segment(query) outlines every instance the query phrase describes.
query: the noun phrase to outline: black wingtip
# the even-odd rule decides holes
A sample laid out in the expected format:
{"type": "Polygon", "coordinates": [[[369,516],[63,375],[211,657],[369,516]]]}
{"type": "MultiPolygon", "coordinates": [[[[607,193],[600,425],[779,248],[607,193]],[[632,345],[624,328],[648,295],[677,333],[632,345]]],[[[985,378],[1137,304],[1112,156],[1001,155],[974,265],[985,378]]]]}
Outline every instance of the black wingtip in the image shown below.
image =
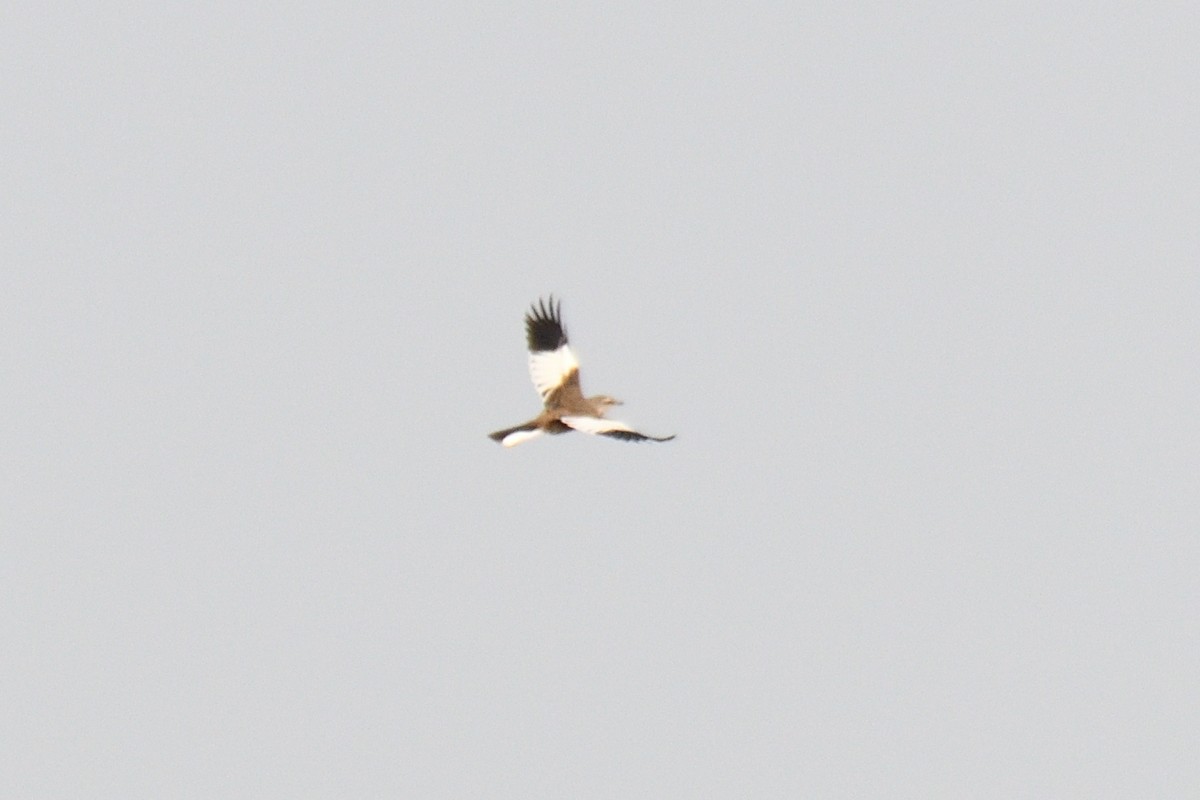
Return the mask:
{"type": "Polygon", "coordinates": [[[675,439],[677,435],[672,435],[664,437],[658,437],[642,434],[635,431],[617,430],[612,431],[603,431],[599,435],[605,436],[624,441],[639,442],[645,441],[664,442],[675,439]]]}
{"type": "Polygon", "coordinates": [[[554,351],[567,343],[567,334],[561,319],[561,300],[556,303],[552,293],[547,301],[541,298],[531,306],[525,317],[528,349],[532,352],[554,351]]]}

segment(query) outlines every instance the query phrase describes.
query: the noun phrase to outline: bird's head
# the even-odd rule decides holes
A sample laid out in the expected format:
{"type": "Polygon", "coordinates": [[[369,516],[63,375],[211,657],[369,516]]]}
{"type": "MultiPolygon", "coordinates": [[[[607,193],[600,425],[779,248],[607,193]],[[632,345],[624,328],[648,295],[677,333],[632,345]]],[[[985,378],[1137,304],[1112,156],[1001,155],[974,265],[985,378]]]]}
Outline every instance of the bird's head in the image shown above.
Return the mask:
{"type": "Polygon", "coordinates": [[[589,402],[595,406],[599,414],[603,414],[610,406],[622,405],[622,401],[607,395],[598,395],[589,398],[589,402]]]}

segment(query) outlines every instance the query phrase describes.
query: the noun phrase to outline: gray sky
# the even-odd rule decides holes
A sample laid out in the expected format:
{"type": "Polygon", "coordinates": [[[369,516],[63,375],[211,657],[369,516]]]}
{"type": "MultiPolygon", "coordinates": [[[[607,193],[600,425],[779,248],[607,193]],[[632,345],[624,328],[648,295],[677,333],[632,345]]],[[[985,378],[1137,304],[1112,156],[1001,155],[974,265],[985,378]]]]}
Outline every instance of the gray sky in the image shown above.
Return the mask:
{"type": "Polygon", "coordinates": [[[570,7],[317,4],[255,11],[226,4],[12,6],[1,12],[0,235],[0,593],[0,795],[7,797],[920,797],[1195,797],[1200,791],[1200,525],[1197,343],[1200,339],[1200,181],[1194,17],[1124,4],[931,4],[903,10],[865,3],[570,7]],[[526,371],[521,317],[531,300],[559,294],[587,389],[624,398],[620,418],[675,442],[635,445],[572,434],[503,450],[485,437],[538,409],[526,371]]]}

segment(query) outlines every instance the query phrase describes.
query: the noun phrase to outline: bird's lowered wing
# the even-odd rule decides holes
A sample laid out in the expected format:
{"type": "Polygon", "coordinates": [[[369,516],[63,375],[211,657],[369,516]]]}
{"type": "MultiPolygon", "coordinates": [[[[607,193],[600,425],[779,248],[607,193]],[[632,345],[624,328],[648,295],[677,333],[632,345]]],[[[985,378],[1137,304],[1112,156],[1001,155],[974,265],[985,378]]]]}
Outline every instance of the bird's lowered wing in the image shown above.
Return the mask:
{"type": "Polygon", "coordinates": [[[643,441],[648,440],[661,442],[675,439],[674,435],[663,437],[656,437],[639,433],[623,422],[591,416],[572,416],[561,416],[560,421],[574,430],[595,435],[601,435],[627,441],[643,441]]]}

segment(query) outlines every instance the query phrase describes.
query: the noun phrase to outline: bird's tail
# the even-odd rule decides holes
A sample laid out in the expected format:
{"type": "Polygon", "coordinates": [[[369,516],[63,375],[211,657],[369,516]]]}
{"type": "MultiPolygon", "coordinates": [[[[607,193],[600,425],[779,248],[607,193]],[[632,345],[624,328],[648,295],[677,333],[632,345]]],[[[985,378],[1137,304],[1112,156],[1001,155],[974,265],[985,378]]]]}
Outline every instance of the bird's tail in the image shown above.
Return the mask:
{"type": "Polygon", "coordinates": [[[523,424],[489,434],[489,438],[507,447],[511,447],[540,435],[542,431],[536,423],[532,421],[523,424]]]}

